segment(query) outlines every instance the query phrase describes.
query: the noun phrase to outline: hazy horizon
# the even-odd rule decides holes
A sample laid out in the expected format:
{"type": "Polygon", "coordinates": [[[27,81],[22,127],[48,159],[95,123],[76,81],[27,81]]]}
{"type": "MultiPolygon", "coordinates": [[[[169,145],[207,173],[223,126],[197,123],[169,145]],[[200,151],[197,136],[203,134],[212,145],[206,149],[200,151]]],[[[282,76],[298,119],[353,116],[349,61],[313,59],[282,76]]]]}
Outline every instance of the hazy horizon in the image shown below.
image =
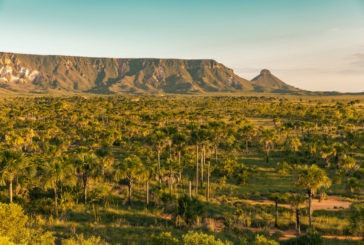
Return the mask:
{"type": "Polygon", "coordinates": [[[31,1],[19,0],[0,0],[0,20],[4,23],[0,43],[1,51],[20,53],[103,57],[138,58],[214,59],[233,69],[238,75],[250,80],[264,68],[269,69],[282,80],[298,88],[317,91],[326,91],[359,92],[364,91],[364,0],[349,0],[295,1],[277,0],[241,1],[199,0],[195,1],[189,0],[181,2],[164,0],[150,1],[143,0],[127,1],[105,0],[106,1],[85,0],[73,1],[69,0],[57,1],[35,0],[31,1]]]}

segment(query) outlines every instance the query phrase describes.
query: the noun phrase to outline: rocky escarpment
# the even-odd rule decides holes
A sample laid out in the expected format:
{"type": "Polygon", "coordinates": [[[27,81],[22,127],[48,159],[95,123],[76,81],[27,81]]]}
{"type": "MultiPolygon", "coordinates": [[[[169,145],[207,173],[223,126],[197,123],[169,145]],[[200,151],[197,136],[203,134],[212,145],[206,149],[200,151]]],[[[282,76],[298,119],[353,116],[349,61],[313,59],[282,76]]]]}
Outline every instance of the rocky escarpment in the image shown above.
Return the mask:
{"type": "MultiPolygon", "coordinates": [[[[49,92],[53,91],[70,92],[82,92],[106,94],[113,93],[178,93],[182,94],[189,93],[224,92],[255,91],[266,90],[261,87],[276,88],[275,85],[255,81],[251,82],[237,75],[229,68],[213,60],[154,59],[130,59],[96,58],[68,56],[53,56],[31,55],[7,53],[0,53],[0,89],[18,92],[49,92]]],[[[282,89],[291,89],[289,85],[284,84],[282,89]]]]}
{"type": "Polygon", "coordinates": [[[143,93],[149,92],[188,93],[220,91],[248,91],[254,89],[250,82],[236,75],[232,70],[213,60],[189,60],[167,59],[121,59],[60,56],[46,56],[0,53],[0,86],[13,91],[30,91],[34,90],[45,91],[54,90],[79,92],[112,93],[124,92],[143,93]]]}

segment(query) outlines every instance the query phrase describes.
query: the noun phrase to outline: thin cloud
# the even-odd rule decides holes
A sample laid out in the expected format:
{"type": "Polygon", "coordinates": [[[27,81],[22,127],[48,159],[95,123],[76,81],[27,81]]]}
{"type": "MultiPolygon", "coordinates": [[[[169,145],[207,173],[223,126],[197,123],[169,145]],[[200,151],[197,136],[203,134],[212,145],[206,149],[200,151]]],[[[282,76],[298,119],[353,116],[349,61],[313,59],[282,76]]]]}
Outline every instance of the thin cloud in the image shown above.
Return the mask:
{"type": "Polygon", "coordinates": [[[362,67],[364,71],[364,53],[358,53],[354,55],[352,65],[362,67]]]}

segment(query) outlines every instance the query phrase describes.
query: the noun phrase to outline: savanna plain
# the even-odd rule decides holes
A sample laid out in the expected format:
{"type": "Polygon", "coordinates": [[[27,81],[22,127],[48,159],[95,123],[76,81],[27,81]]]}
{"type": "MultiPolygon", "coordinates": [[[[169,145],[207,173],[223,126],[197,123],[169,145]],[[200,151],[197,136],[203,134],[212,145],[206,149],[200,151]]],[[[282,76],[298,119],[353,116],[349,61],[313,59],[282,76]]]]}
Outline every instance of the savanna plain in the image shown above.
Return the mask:
{"type": "Polygon", "coordinates": [[[230,96],[226,95],[204,96],[94,96],[88,95],[66,96],[1,96],[0,104],[0,244],[172,244],[190,245],[197,244],[215,245],[234,244],[276,245],[285,244],[363,244],[364,228],[364,95],[327,96],[286,96],[268,95],[230,96]]]}

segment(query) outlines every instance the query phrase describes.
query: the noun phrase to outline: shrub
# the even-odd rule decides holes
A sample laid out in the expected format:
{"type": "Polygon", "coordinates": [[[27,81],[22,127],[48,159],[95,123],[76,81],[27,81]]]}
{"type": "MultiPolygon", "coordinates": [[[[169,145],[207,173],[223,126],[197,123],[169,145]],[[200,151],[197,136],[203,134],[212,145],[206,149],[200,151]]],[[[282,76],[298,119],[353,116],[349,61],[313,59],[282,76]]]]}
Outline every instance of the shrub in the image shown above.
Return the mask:
{"type": "Polygon", "coordinates": [[[353,175],[355,178],[360,179],[364,179],[364,168],[359,168],[361,169],[356,170],[353,175]]]}
{"type": "Polygon", "coordinates": [[[150,245],[176,245],[180,244],[178,239],[173,237],[171,233],[169,232],[164,232],[157,236],[153,236],[150,245]]]}
{"type": "Polygon", "coordinates": [[[232,245],[232,243],[230,242],[224,242],[218,239],[219,240],[215,240],[215,237],[212,235],[210,235],[202,233],[194,232],[190,231],[182,237],[182,244],[185,245],[197,245],[195,244],[202,245],[232,245]]]}
{"type": "Polygon", "coordinates": [[[111,186],[108,184],[98,184],[95,188],[90,191],[89,198],[89,202],[94,203],[101,203],[105,206],[107,206],[109,204],[111,197],[110,193],[112,192],[112,186],[111,186]]]}
{"type": "Polygon", "coordinates": [[[177,212],[177,214],[184,219],[187,224],[192,224],[197,218],[203,214],[204,210],[204,208],[203,203],[196,198],[195,197],[191,198],[189,196],[185,195],[178,199],[177,212]]]}
{"type": "Polygon", "coordinates": [[[324,244],[324,241],[320,234],[317,232],[310,232],[306,234],[297,238],[292,239],[282,244],[289,245],[320,245],[324,244]]]}
{"type": "Polygon", "coordinates": [[[279,245],[279,243],[273,240],[270,240],[265,237],[266,236],[261,235],[257,235],[255,240],[253,244],[254,245],[279,245]]]}
{"type": "Polygon", "coordinates": [[[360,204],[352,204],[349,210],[350,214],[349,221],[350,219],[349,231],[353,234],[355,234],[360,235],[364,237],[364,205],[360,204]]]}
{"type": "Polygon", "coordinates": [[[81,234],[82,235],[77,235],[76,237],[65,240],[62,241],[62,245],[105,245],[108,243],[101,241],[102,240],[98,237],[92,236],[89,238],[83,238],[85,237],[81,234]]]}
{"type": "Polygon", "coordinates": [[[174,200],[175,196],[171,194],[169,190],[165,189],[161,189],[159,192],[159,199],[164,203],[162,204],[166,205],[170,203],[174,200]]]}

